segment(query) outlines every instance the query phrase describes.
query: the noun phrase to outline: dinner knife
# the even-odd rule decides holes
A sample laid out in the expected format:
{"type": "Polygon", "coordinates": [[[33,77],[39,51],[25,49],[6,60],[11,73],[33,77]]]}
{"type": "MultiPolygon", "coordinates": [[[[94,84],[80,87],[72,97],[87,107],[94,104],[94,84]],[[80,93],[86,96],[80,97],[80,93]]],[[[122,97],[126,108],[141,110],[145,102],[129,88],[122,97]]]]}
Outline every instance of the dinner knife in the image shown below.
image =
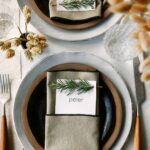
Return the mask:
{"type": "MultiPolygon", "coordinates": [[[[136,120],[135,128],[134,141],[134,150],[142,150],[142,139],[141,134],[142,136],[141,131],[141,119],[140,106],[145,99],[145,87],[143,82],[141,82],[140,77],[141,73],[140,75],[139,69],[140,61],[139,57],[135,57],[137,58],[134,58],[133,62],[134,72],[135,83],[136,99],[136,105],[137,109],[136,120]]],[[[143,54],[142,57],[144,57],[143,54]]]]}

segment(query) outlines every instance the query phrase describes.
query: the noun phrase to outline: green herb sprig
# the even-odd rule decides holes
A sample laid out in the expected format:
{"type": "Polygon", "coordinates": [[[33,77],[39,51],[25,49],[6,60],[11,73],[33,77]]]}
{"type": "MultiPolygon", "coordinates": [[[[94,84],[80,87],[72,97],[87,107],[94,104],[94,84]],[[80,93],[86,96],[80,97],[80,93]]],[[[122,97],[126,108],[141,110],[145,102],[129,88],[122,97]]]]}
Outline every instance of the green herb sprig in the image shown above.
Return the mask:
{"type": "Polygon", "coordinates": [[[93,7],[95,0],[63,0],[59,5],[63,6],[65,9],[70,9],[71,10],[76,9],[80,9],[82,7],[86,8],[90,6],[93,10],[94,7],[93,7]]]}
{"type": "Polygon", "coordinates": [[[67,95],[70,95],[76,91],[77,91],[78,95],[83,94],[81,93],[85,93],[93,89],[95,87],[91,85],[90,84],[88,81],[84,80],[80,80],[79,82],[72,80],[63,80],[59,79],[61,80],[53,81],[49,82],[49,86],[53,88],[54,89],[59,89],[62,93],[63,91],[67,92],[67,95]]]}

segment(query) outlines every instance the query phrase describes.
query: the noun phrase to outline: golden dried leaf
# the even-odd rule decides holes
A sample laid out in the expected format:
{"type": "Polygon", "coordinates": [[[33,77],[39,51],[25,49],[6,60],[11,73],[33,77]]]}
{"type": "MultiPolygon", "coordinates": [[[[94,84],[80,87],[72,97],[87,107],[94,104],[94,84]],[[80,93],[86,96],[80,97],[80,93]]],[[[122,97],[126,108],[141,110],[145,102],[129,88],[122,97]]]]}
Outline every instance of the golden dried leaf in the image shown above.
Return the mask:
{"type": "Polygon", "coordinates": [[[144,72],[141,76],[141,81],[145,82],[143,81],[149,81],[150,79],[150,70],[146,72],[144,72]]]}
{"type": "Polygon", "coordinates": [[[120,3],[119,3],[115,5],[113,5],[110,7],[110,11],[116,13],[117,12],[121,13],[125,13],[129,12],[130,8],[131,10],[132,4],[131,2],[122,2],[120,3]]]}
{"type": "Polygon", "coordinates": [[[15,51],[13,49],[10,49],[6,50],[6,56],[5,54],[6,58],[8,58],[8,59],[13,57],[15,55],[15,51]]]}
{"type": "Polygon", "coordinates": [[[131,18],[132,20],[140,25],[146,25],[147,23],[147,21],[144,17],[136,15],[131,15],[131,18]]]}
{"type": "Polygon", "coordinates": [[[147,5],[136,3],[135,3],[130,10],[130,13],[143,13],[147,11],[147,5]]]}
{"type": "Polygon", "coordinates": [[[141,46],[144,51],[147,51],[150,47],[150,36],[145,32],[140,32],[139,35],[139,39],[141,46]]]}
{"type": "Polygon", "coordinates": [[[113,5],[117,4],[124,1],[122,0],[108,0],[108,3],[111,5],[113,5]]]}
{"type": "Polygon", "coordinates": [[[139,67],[139,71],[142,72],[146,66],[147,69],[147,67],[150,68],[150,56],[146,58],[143,63],[141,63],[139,67]]]}

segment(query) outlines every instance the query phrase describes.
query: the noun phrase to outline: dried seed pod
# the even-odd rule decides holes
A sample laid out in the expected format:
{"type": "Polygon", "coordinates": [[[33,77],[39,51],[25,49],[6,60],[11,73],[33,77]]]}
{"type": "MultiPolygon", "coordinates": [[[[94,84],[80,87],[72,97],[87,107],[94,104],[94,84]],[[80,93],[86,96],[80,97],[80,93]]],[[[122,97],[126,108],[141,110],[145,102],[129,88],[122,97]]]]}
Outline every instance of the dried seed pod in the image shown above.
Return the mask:
{"type": "Polygon", "coordinates": [[[139,35],[139,39],[141,46],[144,51],[147,51],[150,47],[150,39],[149,35],[145,32],[140,32],[139,35]]]}
{"type": "Polygon", "coordinates": [[[26,46],[29,50],[30,49],[34,47],[34,44],[33,46],[29,40],[26,44],[26,46]]]}
{"type": "Polygon", "coordinates": [[[149,28],[150,26],[150,20],[148,18],[147,20],[147,24],[146,24],[149,28]]]}
{"type": "Polygon", "coordinates": [[[4,42],[4,43],[1,47],[2,50],[6,50],[10,48],[11,46],[11,42],[4,42]]]}
{"type": "Polygon", "coordinates": [[[130,13],[143,13],[147,11],[148,10],[146,5],[142,4],[137,3],[133,4],[133,5],[130,10],[130,13]]]}
{"type": "Polygon", "coordinates": [[[28,24],[31,20],[31,14],[27,14],[26,16],[25,14],[25,22],[28,24]]]}
{"type": "Polygon", "coordinates": [[[17,46],[21,45],[22,42],[20,38],[18,38],[14,40],[13,39],[12,44],[13,46],[17,46]]]}
{"type": "Polygon", "coordinates": [[[149,81],[150,79],[150,71],[146,71],[148,72],[144,72],[141,76],[141,81],[145,82],[143,81],[149,81]]]}
{"type": "Polygon", "coordinates": [[[43,49],[40,47],[34,47],[31,49],[31,53],[32,52],[35,54],[42,54],[43,53],[43,49]]]}
{"type": "Polygon", "coordinates": [[[141,31],[137,31],[132,33],[132,38],[133,38],[138,40],[139,38],[139,32],[141,31]]]}
{"type": "Polygon", "coordinates": [[[150,0],[135,0],[135,2],[142,4],[146,4],[150,3],[150,0]]]}
{"type": "Polygon", "coordinates": [[[27,40],[33,40],[34,36],[34,34],[33,33],[29,33],[27,36],[27,40]]]}
{"type": "Polygon", "coordinates": [[[131,2],[122,2],[120,3],[119,3],[115,5],[113,5],[110,7],[110,11],[116,13],[117,12],[121,13],[125,13],[129,12],[130,8],[131,10],[132,4],[131,2]]]}
{"type": "Polygon", "coordinates": [[[138,26],[141,31],[149,32],[150,30],[150,25],[149,27],[146,23],[146,25],[140,25],[138,26]]]}
{"type": "Polygon", "coordinates": [[[32,33],[34,39],[35,38],[39,38],[39,35],[35,33],[32,33]]]}
{"type": "Polygon", "coordinates": [[[5,54],[6,58],[11,58],[15,55],[15,51],[13,49],[10,49],[6,50],[6,56],[5,54]]]}
{"type": "Polygon", "coordinates": [[[49,46],[48,45],[48,44],[44,42],[45,43],[40,43],[39,46],[43,49],[49,46]]]}
{"type": "Polygon", "coordinates": [[[0,41],[0,46],[3,46],[4,42],[2,41],[0,41]]]}
{"type": "Polygon", "coordinates": [[[146,58],[143,63],[141,63],[139,67],[139,71],[141,72],[145,69],[143,68],[150,68],[150,56],[146,58]]]}
{"type": "Polygon", "coordinates": [[[144,49],[142,48],[140,43],[138,41],[135,46],[137,50],[138,53],[140,54],[144,52],[144,49]]]}
{"type": "Polygon", "coordinates": [[[117,4],[124,1],[122,0],[108,0],[108,3],[111,5],[113,5],[117,4]]]}
{"type": "Polygon", "coordinates": [[[144,17],[136,15],[131,15],[131,18],[132,20],[140,25],[146,25],[147,23],[147,21],[144,17]]]}
{"type": "Polygon", "coordinates": [[[30,9],[26,4],[23,8],[23,13],[25,17],[27,14],[31,14],[31,10],[30,9]]]}
{"type": "Polygon", "coordinates": [[[35,38],[34,39],[29,41],[31,45],[35,46],[39,44],[39,39],[35,38]]]}
{"type": "Polygon", "coordinates": [[[31,52],[29,50],[25,50],[24,53],[27,59],[31,61],[33,61],[33,57],[31,52]]]}
{"type": "Polygon", "coordinates": [[[150,17],[150,12],[148,11],[144,13],[145,16],[150,17]]]}
{"type": "Polygon", "coordinates": [[[46,41],[47,40],[45,36],[39,36],[39,40],[46,41]]]}

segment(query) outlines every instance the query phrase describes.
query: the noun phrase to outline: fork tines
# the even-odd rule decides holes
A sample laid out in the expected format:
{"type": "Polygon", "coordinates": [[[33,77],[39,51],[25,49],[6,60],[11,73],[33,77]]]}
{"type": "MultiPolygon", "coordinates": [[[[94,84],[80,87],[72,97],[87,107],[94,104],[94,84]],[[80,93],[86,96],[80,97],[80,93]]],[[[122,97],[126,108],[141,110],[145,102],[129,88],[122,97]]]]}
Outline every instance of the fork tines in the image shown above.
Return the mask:
{"type": "Polygon", "coordinates": [[[9,74],[0,74],[0,92],[3,93],[8,93],[10,89],[10,83],[9,74]]]}

